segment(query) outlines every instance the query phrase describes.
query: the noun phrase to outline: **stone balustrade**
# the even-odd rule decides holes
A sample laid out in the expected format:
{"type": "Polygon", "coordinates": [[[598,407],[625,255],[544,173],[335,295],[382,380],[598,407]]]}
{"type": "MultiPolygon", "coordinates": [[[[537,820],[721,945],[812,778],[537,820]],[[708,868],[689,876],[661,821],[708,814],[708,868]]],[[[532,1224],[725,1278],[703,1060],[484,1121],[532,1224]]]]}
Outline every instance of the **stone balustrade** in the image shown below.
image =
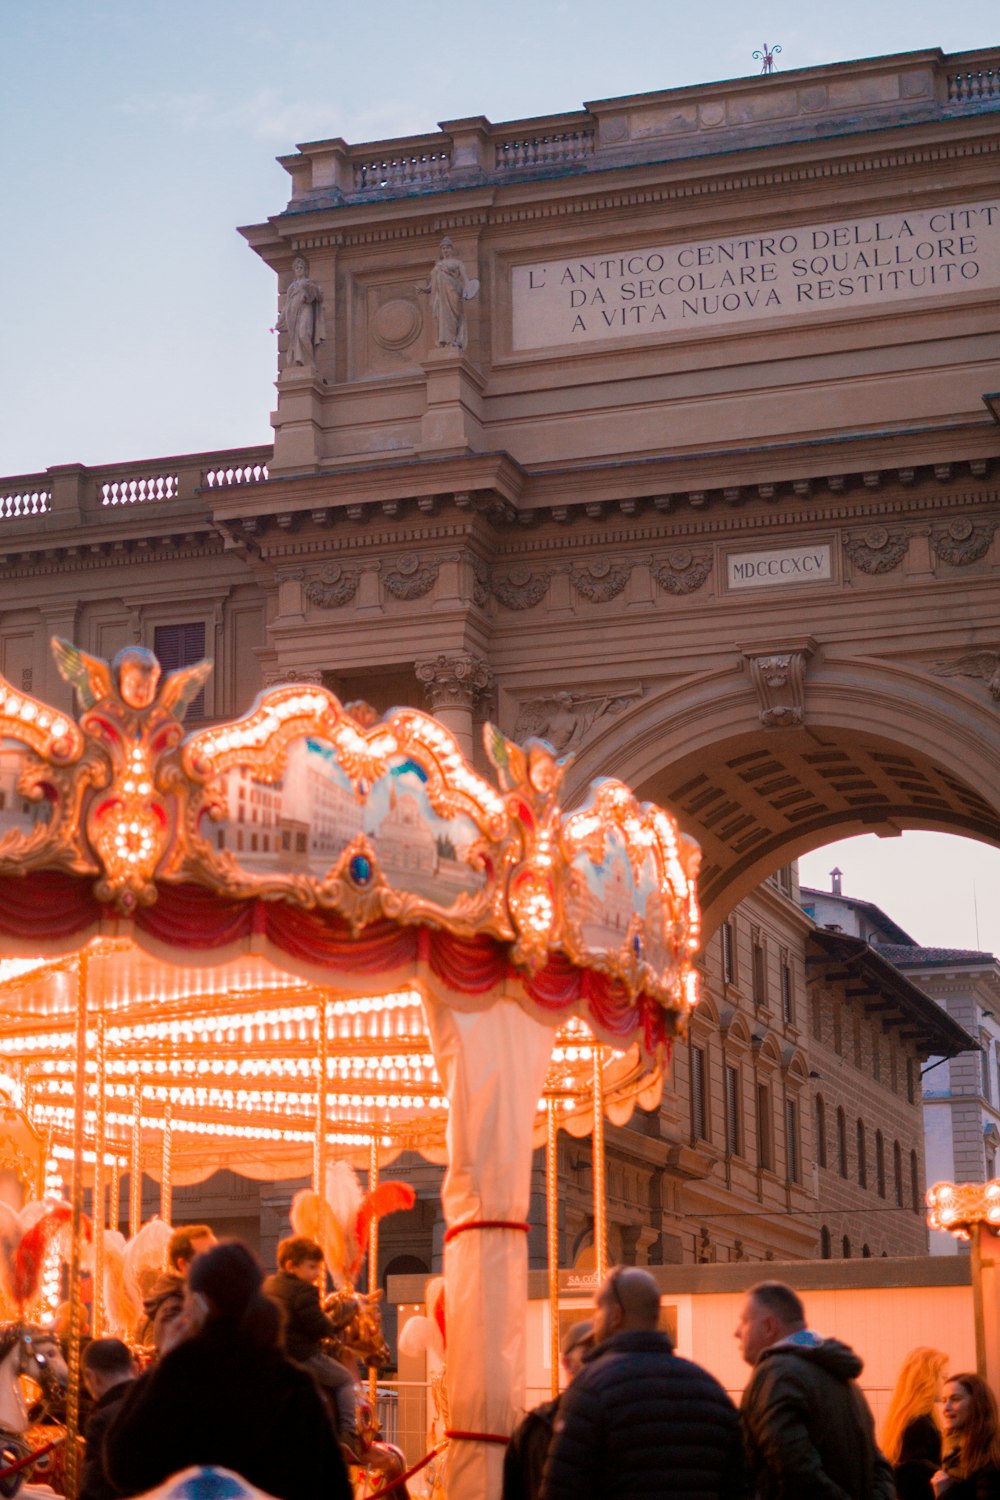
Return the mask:
{"type": "Polygon", "coordinates": [[[306,144],[280,160],[292,179],[291,209],[300,211],[565,173],[574,174],[787,141],[814,139],[817,118],[822,118],[830,135],[980,110],[1000,100],[1000,54],[995,50],[948,54],[930,50],[776,73],[589,103],[581,110],[497,126],[482,116],[442,122],[437,132],[354,146],[338,138],[306,144]]]}
{"type": "Polygon", "coordinates": [[[52,498],[51,489],[46,483],[44,476],[22,476],[12,480],[0,481],[0,519],[40,515],[50,511],[52,498]]]}
{"type": "Polygon", "coordinates": [[[148,506],[171,515],[203,510],[202,492],[267,482],[271,448],[260,447],[163,458],[153,463],[129,463],[92,467],[77,464],[56,466],[41,473],[0,478],[0,531],[21,534],[52,523],[93,523],[148,506]]]}

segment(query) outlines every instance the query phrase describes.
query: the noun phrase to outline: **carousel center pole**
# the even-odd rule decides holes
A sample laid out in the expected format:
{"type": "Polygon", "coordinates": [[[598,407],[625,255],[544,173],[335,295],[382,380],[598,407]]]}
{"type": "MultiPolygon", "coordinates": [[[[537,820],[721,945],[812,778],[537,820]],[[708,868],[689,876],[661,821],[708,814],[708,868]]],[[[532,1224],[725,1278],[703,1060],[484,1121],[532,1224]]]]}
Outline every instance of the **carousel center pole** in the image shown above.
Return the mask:
{"type": "Polygon", "coordinates": [[[92,1332],[94,1338],[100,1338],[104,1334],[105,1224],[105,1177],[106,1109],[106,1024],[103,1012],[96,1017],[96,1081],[93,1182],[91,1211],[93,1234],[92,1332]]]}
{"type": "Polygon", "coordinates": [[[79,1422],[80,1412],[81,1342],[85,1313],[81,1292],[81,1263],[83,1212],[84,1127],[85,1121],[88,963],[87,950],[81,950],[77,966],[77,986],[71,1215],[71,1240],[69,1274],[70,1321],[66,1410],[67,1418],[65,1488],[67,1500],[76,1500],[79,1487],[79,1422]]]}
{"type": "Polygon", "coordinates": [[[548,1288],[550,1323],[551,1390],[553,1399],[559,1396],[560,1382],[559,1281],[558,1184],[558,1102],[550,1098],[547,1104],[546,1177],[548,1288]]]}
{"type": "Polygon", "coordinates": [[[604,1057],[604,1048],[598,1043],[593,1050],[593,1123],[592,1146],[595,1269],[598,1288],[603,1282],[607,1274],[608,1250],[607,1222],[605,1137],[605,1098],[603,1069],[604,1057]]]}
{"type": "Polygon", "coordinates": [[[134,1085],[133,1104],[133,1130],[131,1146],[129,1192],[129,1237],[133,1237],[141,1227],[142,1201],[142,1087],[141,1080],[137,1078],[134,1085]]]}
{"type": "MultiPolygon", "coordinates": [[[[378,1290],[378,1216],[373,1212],[369,1227],[368,1260],[368,1293],[373,1296],[378,1290]]],[[[378,1186],[379,1168],[379,1144],[377,1136],[373,1132],[370,1148],[368,1192],[373,1194],[378,1186]]],[[[378,1377],[377,1369],[371,1369],[369,1373],[369,1394],[373,1415],[377,1415],[378,1377]]]]}

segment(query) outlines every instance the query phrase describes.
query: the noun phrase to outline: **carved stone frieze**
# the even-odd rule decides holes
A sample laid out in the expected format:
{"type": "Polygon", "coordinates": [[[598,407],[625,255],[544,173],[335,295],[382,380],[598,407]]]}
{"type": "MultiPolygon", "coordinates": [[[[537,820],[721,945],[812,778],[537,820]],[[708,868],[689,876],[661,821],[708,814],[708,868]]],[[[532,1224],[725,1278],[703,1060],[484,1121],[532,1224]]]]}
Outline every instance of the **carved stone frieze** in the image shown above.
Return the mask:
{"type": "Polygon", "coordinates": [[[900,564],[909,547],[909,533],[900,529],[891,530],[883,526],[872,526],[863,531],[847,532],[843,541],[844,551],[859,570],[870,575],[877,575],[890,571],[900,564]]]}
{"type": "Polygon", "coordinates": [[[629,565],[613,564],[610,560],[598,558],[581,568],[575,568],[570,572],[571,581],[576,592],[584,598],[595,603],[608,602],[622,592],[627,585],[631,570],[629,565]]]}
{"type": "Polygon", "coordinates": [[[521,741],[533,736],[547,740],[560,755],[575,750],[583,741],[598,720],[618,713],[629,703],[641,698],[643,690],[640,684],[614,694],[580,694],[562,691],[551,696],[522,701],[514,729],[514,738],[521,741]]]}
{"type": "Polygon", "coordinates": [[[267,669],[262,675],[262,684],[265,689],[295,683],[305,683],[317,685],[323,685],[324,670],[317,668],[286,668],[276,667],[267,669]]]}
{"type": "Polygon", "coordinates": [[[802,725],[805,717],[804,691],[807,665],[815,644],[810,640],[793,649],[777,649],[772,652],[745,651],[744,655],[760,705],[758,719],[765,728],[787,728],[802,725]]]}
{"type": "Polygon", "coordinates": [[[439,574],[439,565],[437,561],[421,564],[421,559],[415,553],[402,554],[383,576],[386,589],[395,599],[409,601],[423,597],[432,590],[439,574]]]}
{"type": "Polygon", "coordinates": [[[310,603],[319,608],[335,608],[342,607],[353,599],[358,589],[360,574],[357,570],[345,570],[339,563],[328,563],[321,568],[317,577],[306,582],[303,589],[304,595],[310,603]]]}
{"type": "Polygon", "coordinates": [[[659,587],[672,594],[679,595],[696,591],[704,584],[712,569],[711,555],[697,555],[687,548],[673,550],[667,554],[665,559],[653,565],[653,576],[659,587]]]}
{"type": "Polygon", "coordinates": [[[934,528],[931,533],[931,544],[939,560],[954,566],[962,566],[980,560],[988,550],[998,523],[990,521],[977,525],[969,518],[955,519],[946,525],[934,528]]]}
{"type": "Polygon", "coordinates": [[[1000,651],[982,650],[977,652],[968,653],[952,661],[941,661],[931,664],[929,669],[933,675],[944,676],[964,675],[978,679],[986,683],[988,692],[994,703],[1000,705],[1000,651]]]}
{"type": "Polygon", "coordinates": [[[436,712],[442,708],[461,707],[472,710],[482,698],[492,692],[494,684],[494,673],[482,659],[469,653],[443,653],[415,661],[415,675],[423,687],[431,708],[436,712]]]}
{"type": "Polygon", "coordinates": [[[505,608],[516,610],[532,608],[541,602],[548,590],[552,571],[546,570],[535,572],[521,564],[516,564],[504,573],[491,572],[491,588],[494,595],[505,608]]]}
{"type": "Polygon", "coordinates": [[[478,607],[484,608],[488,605],[491,591],[490,584],[490,570],[488,564],[478,558],[474,558],[472,563],[473,573],[473,600],[478,607]]]}

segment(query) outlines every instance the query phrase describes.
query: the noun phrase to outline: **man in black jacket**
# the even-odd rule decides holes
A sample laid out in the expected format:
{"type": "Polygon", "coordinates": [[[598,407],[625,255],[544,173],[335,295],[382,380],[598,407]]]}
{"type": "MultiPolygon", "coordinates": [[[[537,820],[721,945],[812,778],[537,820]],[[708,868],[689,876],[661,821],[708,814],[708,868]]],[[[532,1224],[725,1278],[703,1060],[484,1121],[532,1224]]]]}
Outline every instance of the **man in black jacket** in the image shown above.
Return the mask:
{"type": "Polygon", "coordinates": [[[131,1351],[121,1340],[108,1337],[90,1341],[83,1350],[81,1358],[83,1378],[94,1403],[86,1428],[86,1445],[79,1500],[111,1500],[119,1494],[105,1473],[103,1459],[103,1440],[121,1402],[128,1393],[137,1373],[131,1351]]]}
{"type": "Polygon", "coordinates": [[[780,1282],[764,1282],[750,1289],[743,1304],[735,1334],[745,1361],[754,1367],[742,1399],[740,1410],[751,1477],[761,1500],[895,1500],[892,1469],[876,1445],[872,1415],[856,1382],[863,1363],[849,1347],[833,1339],[824,1339],[807,1329],[802,1302],[791,1288],[780,1282]]]}
{"type": "MultiPolygon", "coordinates": [[[[501,1500],[538,1500],[547,1456],[563,1391],[559,1396],[541,1404],[527,1412],[513,1432],[504,1454],[501,1500]]],[[[593,1346],[593,1323],[589,1320],[573,1323],[562,1340],[560,1363],[568,1386],[582,1368],[585,1356],[593,1346]]]]}
{"type": "Polygon", "coordinates": [[[594,1323],[595,1347],[561,1401],[542,1486],[542,1500],[695,1500],[741,1500],[747,1491],[737,1411],[722,1387],[705,1369],[676,1355],[668,1336],[658,1329],[660,1302],[657,1284],[647,1271],[631,1267],[614,1269],[597,1293],[594,1323]]]}

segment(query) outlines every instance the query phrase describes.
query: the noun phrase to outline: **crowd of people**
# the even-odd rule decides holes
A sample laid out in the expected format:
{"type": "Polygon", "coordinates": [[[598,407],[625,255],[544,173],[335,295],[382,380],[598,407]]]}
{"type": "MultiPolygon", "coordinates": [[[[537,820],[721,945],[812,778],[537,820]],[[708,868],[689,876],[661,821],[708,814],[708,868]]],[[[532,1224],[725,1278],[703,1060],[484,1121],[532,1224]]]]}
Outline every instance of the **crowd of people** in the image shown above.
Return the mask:
{"type": "MultiPolygon", "coordinates": [[[[803,1304],[793,1288],[774,1280],[751,1287],[743,1301],[734,1335],[750,1372],[739,1408],[711,1373],[679,1355],[661,1324],[660,1288],[648,1270],[619,1266],[598,1287],[593,1319],[573,1325],[562,1342],[563,1393],[525,1415],[504,1452],[503,1500],[845,1500],[1000,1500],[1000,1418],[994,1393],[977,1374],[946,1374],[947,1355],[931,1347],[914,1348],[903,1363],[880,1437],[858,1382],[863,1362],[849,1346],[809,1329],[803,1304]]],[[[276,1273],[266,1278],[254,1254],[238,1240],[218,1243],[207,1225],[175,1230],[168,1249],[168,1268],[150,1289],[138,1338],[149,1354],[150,1365],[140,1374],[131,1348],[115,1338],[92,1339],[83,1350],[82,1371],[91,1403],[79,1500],[113,1500],[145,1493],[190,1466],[228,1469],[276,1500],[349,1500],[348,1464],[357,1460],[356,1372],[322,1350],[354,1310],[348,1299],[331,1319],[321,1303],[322,1250],[314,1240],[296,1235],[278,1245],[276,1273]]],[[[383,1480],[404,1500],[406,1488],[390,1468],[383,1480]]]]}
{"type": "Polygon", "coordinates": [[[738,1409],[718,1381],[698,1365],[677,1355],[669,1335],[660,1329],[660,1289],[647,1271],[629,1266],[612,1271],[597,1292],[593,1322],[572,1328],[562,1348],[567,1386],[560,1396],[525,1416],[506,1450],[502,1500],[771,1500],[1000,1500],[1000,1417],[992,1389],[975,1373],[945,1374],[947,1356],[931,1348],[914,1349],[903,1364],[878,1445],[872,1414],[858,1384],[863,1362],[849,1346],[809,1329],[803,1304],[791,1286],[765,1281],[747,1291],[734,1332],[750,1374],[738,1409]]]}

